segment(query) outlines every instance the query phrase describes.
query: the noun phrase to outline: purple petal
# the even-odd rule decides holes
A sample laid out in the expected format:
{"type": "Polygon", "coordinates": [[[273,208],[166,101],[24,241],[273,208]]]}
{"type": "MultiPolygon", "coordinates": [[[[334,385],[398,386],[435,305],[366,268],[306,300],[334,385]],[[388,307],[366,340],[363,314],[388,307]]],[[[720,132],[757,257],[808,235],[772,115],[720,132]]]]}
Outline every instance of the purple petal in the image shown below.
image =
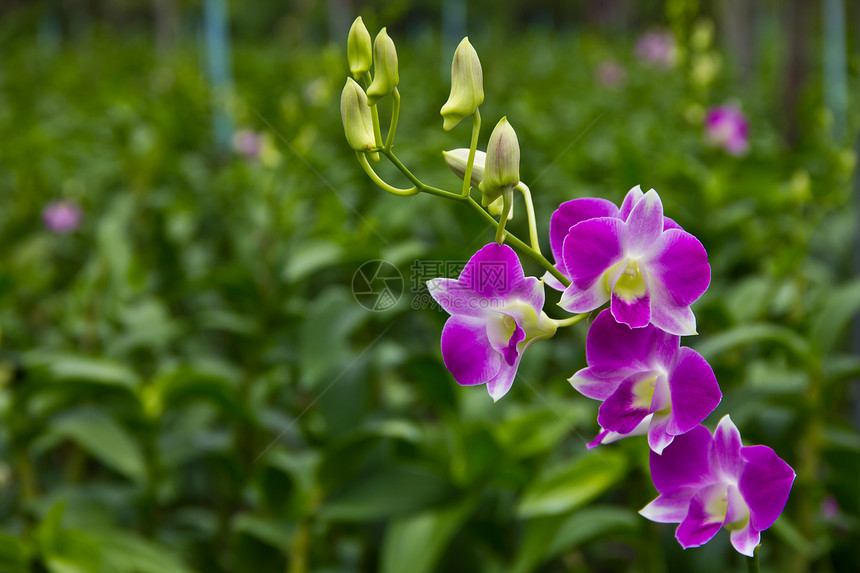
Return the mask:
{"type": "Polygon", "coordinates": [[[672,496],[660,495],[638,512],[645,518],[658,523],[679,523],[683,521],[688,512],[692,495],[684,495],[672,496]]]}
{"type": "Polygon", "coordinates": [[[587,444],[587,449],[590,450],[599,445],[600,445],[610,432],[609,430],[602,429],[598,434],[593,441],[587,444]]]}
{"type": "Polygon", "coordinates": [[[610,292],[603,280],[597,280],[588,288],[584,290],[571,285],[565,289],[558,304],[563,309],[573,313],[582,313],[589,312],[601,306],[610,299],[610,292]]]}
{"type": "Polygon", "coordinates": [[[457,315],[480,317],[485,313],[485,303],[481,303],[484,299],[475,293],[469,288],[463,287],[457,279],[437,278],[426,281],[428,292],[441,307],[452,316],[457,315]]]}
{"type": "Polygon", "coordinates": [[[726,495],[726,486],[722,484],[714,484],[699,491],[692,498],[687,515],[676,530],[676,537],[683,548],[696,547],[700,546],[712,539],[722,526],[726,515],[711,511],[721,505],[720,499],[726,495]]]}
{"type": "Polygon", "coordinates": [[[668,297],[668,303],[674,306],[688,307],[704,293],[710,282],[710,267],[707,260],[707,253],[701,243],[692,235],[677,228],[663,232],[660,242],[647,264],[647,272],[654,282],[658,282],[664,287],[668,297]]]}
{"type": "Polygon", "coordinates": [[[596,438],[592,442],[588,444],[588,450],[601,444],[608,444],[628,437],[639,436],[647,434],[653,415],[649,414],[630,432],[624,434],[613,431],[602,429],[596,438]]]}
{"type": "Polygon", "coordinates": [[[623,201],[620,209],[619,216],[622,220],[627,221],[636,203],[644,196],[640,186],[638,184],[628,192],[623,201]]]}
{"type": "Polygon", "coordinates": [[[471,290],[478,295],[484,298],[490,298],[499,297],[507,300],[507,294],[522,288],[522,284],[525,279],[522,267],[515,253],[509,246],[492,243],[482,248],[472,256],[465,266],[458,279],[460,286],[471,290]]]}
{"type": "Polygon", "coordinates": [[[672,410],[668,432],[674,435],[683,434],[697,426],[714,410],[721,400],[721,393],[716,379],[712,369],[705,359],[695,351],[686,347],[679,348],[677,363],[668,376],[668,384],[671,396],[672,410]]]}
{"type": "Polygon", "coordinates": [[[617,378],[619,383],[634,372],[653,369],[658,366],[667,368],[671,363],[680,343],[680,338],[650,326],[643,328],[633,329],[616,321],[609,310],[603,310],[592,324],[587,335],[586,350],[587,363],[596,376],[605,377],[612,376],[617,378]]]}
{"type": "Polygon", "coordinates": [[[571,227],[578,223],[589,219],[601,217],[618,217],[618,208],[608,200],[597,198],[581,198],[562,203],[556,211],[552,214],[550,224],[550,243],[552,254],[560,271],[567,276],[566,268],[563,262],[563,242],[571,227]]]}
{"type": "MultiPolygon", "coordinates": [[[[567,288],[563,284],[550,273],[548,271],[540,278],[546,285],[553,289],[557,291],[563,291],[567,288]]],[[[562,268],[560,263],[555,266],[560,272],[566,276],[566,269],[562,268]]]]}
{"type": "Polygon", "coordinates": [[[776,520],[784,508],[788,498],[795,475],[791,467],[776,455],[771,448],[764,446],[741,447],[740,452],[746,463],[739,481],[739,489],[750,510],[752,526],[759,532],[769,528],[776,520]]]}
{"type": "Polygon", "coordinates": [[[513,366],[516,362],[519,356],[517,348],[518,343],[525,339],[525,334],[522,328],[515,323],[515,329],[506,347],[502,348],[502,354],[508,366],[513,366]]]}
{"type": "Polygon", "coordinates": [[[653,280],[648,291],[651,298],[651,324],[668,333],[681,336],[696,335],[696,319],[689,306],[678,306],[673,304],[670,296],[663,285],[653,280]]]}
{"type": "Polygon", "coordinates": [[[650,449],[657,454],[662,454],[666,448],[674,441],[674,436],[667,431],[669,424],[669,417],[665,415],[659,415],[655,413],[652,418],[648,433],[648,441],[650,449]]]}
{"type": "Polygon", "coordinates": [[[650,399],[644,405],[639,403],[639,398],[636,391],[640,384],[648,384],[648,374],[632,376],[620,384],[618,388],[599,408],[598,421],[601,427],[623,434],[631,432],[649,413],[650,399]]]}
{"type": "Polygon", "coordinates": [[[605,400],[614,393],[623,379],[618,377],[602,377],[595,375],[591,368],[584,368],[577,372],[568,380],[575,389],[585,396],[597,400],[605,400]]]}
{"type": "Polygon", "coordinates": [[[664,219],[662,203],[656,191],[652,188],[636,203],[626,221],[627,228],[626,245],[628,254],[632,257],[639,257],[653,250],[663,232],[664,219]]]}
{"type": "Polygon", "coordinates": [[[495,402],[505,395],[511,388],[517,372],[522,353],[516,356],[514,364],[510,365],[506,364],[502,364],[498,374],[493,378],[487,382],[487,387],[489,394],[495,402]]]}
{"type": "Polygon", "coordinates": [[[446,323],[442,331],[441,346],[444,362],[446,367],[460,385],[475,385],[485,383],[497,376],[501,367],[501,357],[491,346],[487,337],[485,321],[479,318],[462,316],[452,316],[446,323]]]}
{"type": "Polygon", "coordinates": [[[650,465],[653,483],[660,494],[673,495],[692,492],[717,481],[716,477],[710,466],[710,451],[713,446],[713,439],[711,433],[703,426],[698,426],[687,433],[676,437],[671,444],[664,449],[662,455],[650,452],[650,465]]]}
{"type": "Polygon", "coordinates": [[[760,532],[754,529],[751,524],[747,524],[747,526],[741,529],[731,531],[730,539],[733,546],[738,552],[748,557],[753,557],[755,549],[760,544],[760,532]]]}
{"type": "Polygon", "coordinates": [[[563,261],[572,283],[568,291],[572,289],[583,291],[588,290],[599,281],[607,270],[621,261],[623,257],[622,244],[625,224],[619,219],[611,218],[597,218],[581,222],[572,228],[563,243],[563,261]]]}
{"type": "Polygon", "coordinates": [[[714,434],[714,442],[715,446],[713,450],[716,460],[725,475],[730,476],[735,480],[739,479],[744,465],[744,461],[741,456],[740,452],[742,445],[740,432],[732,421],[729,415],[725,415],[720,421],[714,434]]]}
{"type": "Polygon", "coordinates": [[[614,318],[619,322],[635,329],[641,328],[648,325],[650,321],[650,298],[647,291],[642,295],[629,301],[613,292],[611,298],[611,312],[614,318]]]}
{"type": "Polygon", "coordinates": [[[664,220],[663,229],[665,231],[671,229],[678,229],[683,230],[683,228],[676,222],[670,218],[664,216],[664,220]]]}

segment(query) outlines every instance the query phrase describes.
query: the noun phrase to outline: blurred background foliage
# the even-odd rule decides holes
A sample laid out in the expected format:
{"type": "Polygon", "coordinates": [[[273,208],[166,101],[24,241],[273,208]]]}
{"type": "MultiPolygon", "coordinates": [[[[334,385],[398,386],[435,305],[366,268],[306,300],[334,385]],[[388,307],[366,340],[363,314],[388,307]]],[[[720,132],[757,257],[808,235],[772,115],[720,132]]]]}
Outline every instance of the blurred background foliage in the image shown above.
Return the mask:
{"type": "MultiPolygon", "coordinates": [[[[0,12],[0,510],[0,572],[333,572],[724,571],[746,567],[723,531],[704,548],[682,551],[673,538],[674,526],[650,523],[635,512],[654,497],[644,441],[638,437],[586,452],[596,430],[596,404],[578,395],[565,380],[584,363],[585,324],[530,349],[512,392],[495,406],[482,388],[459,388],[443,367],[437,341],[446,315],[429,304],[414,262],[463,262],[493,235],[472,213],[428,196],[402,199],[386,195],[367,180],[345,142],[337,106],[346,71],[346,30],[358,14],[373,32],[386,25],[399,50],[403,106],[397,144],[398,155],[426,182],[458,190],[460,182],[444,167],[439,151],[468,145],[468,126],[443,133],[438,109],[448,96],[450,54],[465,33],[482,57],[487,98],[482,113],[488,126],[507,114],[522,143],[522,178],[533,190],[545,251],[549,216],[562,200],[594,195],[618,202],[633,184],[659,190],[668,214],[705,243],[712,267],[712,287],[696,306],[700,336],[686,341],[712,361],[725,396],[707,424],[730,412],[748,443],[766,443],[799,473],[784,515],[763,537],[761,554],[765,571],[848,571],[860,561],[860,354],[855,145],[860,117],[855,100],[840,108],[839,87],[858,93],[858,6],[797,1],[502,2],[232,2],[227,83],[213,88],[207,19],[220,2],[163,0],[5,2],[0,12]],[[374,313],[359,306],[349,290],[359,265],[377,258],[395,264],[404,276],[406,291],[394,308],[374,313]],[[729,102],[740,107],[750,120],[750,153],[737,158],[705,144],[702,121],[708,108],[729,102]],[[636,39],[653,28],[673,31],[678,59],[666,70],[634,58],[636,39]],[[83,222],[70,233],[50,232],[42,212],[57,199],[78,206],[83,222]],[[848,38],[834,49],[821,12],[839,8],[848,38]],[[608,86],[597,77],[607,61],[623,69],[621,83],[608,86]],[[223,135],[225,126],[251,138],[250,149],[223,135]],[[842,52],[847,67],[833,72],[825,55],[842,52]]],[[[508,226],[523,237],[523,219],[508,226]]]]}

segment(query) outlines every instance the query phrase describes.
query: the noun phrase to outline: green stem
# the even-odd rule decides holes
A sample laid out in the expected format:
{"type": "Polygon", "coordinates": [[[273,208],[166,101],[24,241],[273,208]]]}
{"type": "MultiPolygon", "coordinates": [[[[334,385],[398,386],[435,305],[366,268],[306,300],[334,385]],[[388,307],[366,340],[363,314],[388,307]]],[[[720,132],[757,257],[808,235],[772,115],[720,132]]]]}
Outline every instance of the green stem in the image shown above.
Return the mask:
{"type": "Polygon", "coordinates": [[[533,204],[530,190],[526,184],[521,181],[515,188],[521,192],[524,198],[527,214],[529,229],[530,240],[532,247],[537,253],[541,253],[533,204]]]}
{"type": "MultiPolygon", "coordinates": [[[[377,147],[382,147],[383,143],[382,139],[377,106],[375,104],[370,106],[373,126],[374,138],[377,147]]],[[[371,77],[370,72],[365,72],[362,76],[366,85],[365,88],[371,83],[371,77]]]]}
{"type": "Polygon", "coordinates": [[[563,319],[551,319],[555,324],[557,328],[571,326],[580,322],[589,316],[590,313],[582,313],[563,319]]]}
{"type": "Polygon", "coordinates": [[[747,569],[748,573],[760,573],[760,567],[758,555],[758,548],[755,548],[753,556],[747,559],[747,569]]]}
{"type": "Polygon", "coordinates": [[[495,238],[496,243],[503,244],[505,239],[505,227],[511,212],[513,205],[513,192],[512,188],[507,188],[503,193],[503,208],[497,227],[495,238]]]}
{"type": "Polygon", "coordinates": [[[400,196],[409,196],[417,194],[420,191],[416,186],[409,189],[402,189],[391,186],[380,178],[369,163],[365,153],[361,152],[356,152],[356,155],[360,164],[371,179],[375,183],[384,190],[389,193],[400,196]]]}
{"type": "Polygon", "coordinates": [[[481,117],[478,109],[476,109],[473,115],[472,135],[470,145],[470,149],[463,181],[462,196],[465,197],[469,195],[469,193],[471,182],[471,177],[473,169],[474,160],[477,148],[481,124],[481,117]]]}
{"type": "Polygon", "coordinates": [[[401,100],[399,92],[397,88],[395,88],[392,93],[393,99],[392,112],[391,119],[385,145],[385,149],[391,149],[394,141],[394,138],[398,123],[401,104],[401,100]]]}
{"type": "Polygon", "coordinates": [[[412,182],[419,191],[433,195],[451,199],[461,200],[465,199],[461,195],[426,185],[419,180],[396,156],[390,149],[382,149],[383,154],[412,182]]]}

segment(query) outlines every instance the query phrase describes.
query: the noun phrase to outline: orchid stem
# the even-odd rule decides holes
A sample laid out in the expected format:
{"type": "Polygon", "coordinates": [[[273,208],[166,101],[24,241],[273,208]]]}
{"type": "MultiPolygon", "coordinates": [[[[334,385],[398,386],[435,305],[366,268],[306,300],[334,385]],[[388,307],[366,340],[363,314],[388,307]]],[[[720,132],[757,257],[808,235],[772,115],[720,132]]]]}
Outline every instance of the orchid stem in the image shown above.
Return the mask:
{"type": "Polygon", "coordinates": [[[383,154],[414,184],[418,191],[450,199],[463,200],[461,195],[433,187],[427,185],[420,181],[396,156],[390,149],[382,149],[383,154]]]}
{"type": "Polygon", "coordinates": [[[752,557],[748,558],[747,563],[747,569],[748,573],[760,573],[760,566],[758,554],[758,547],[754,548],[754,553],[752,557]]]}
{"type": "Polygon", "coordinates": [[[392,93],[393,99],[392,112],[391,119],[385,145],[385,149],[391,149],[394,141],[394,136],[397,128],[401,104],[401,100],[399,92],[395,87],[392,93]]]}
{"type": "Polygon", "coordinates": [[[409,189],[402,189],[394,187],[384,181],[378,176],[369,163],[365,153],[361,152],[356,152],[356,155],[360,164],[366,173],[374,183],[387,192],[399,196],[409,196],[417,194],[419,190],[416,186],[409,189]]]}
{"type": "Polygon", "coordinates": [[[527,214],[529,228],[530,240],[532,248],[539,254],[541,253],[533,204],[530,190],[526,184],[521,181],[515,188],[521,192],[524,198],[527,214]]]}
{"type": "Polygon", "coordinates": [[[472,116],[473,120],[470,148],[463,181],[462,196],[465,197],[469,195],[469,193],[474,162],[479,136],[481,124],[481,118],[479,110],[477,108],[472,116]]]}
{"type": "Polygon", "coordinates": [[[571,326],[580,322],[589,316],[590,313],[582,313],[563,319],[551,319],[558,328],[569,326],[571,326]]]}
{"type": "Polygon", "coordinates": [[[503,192],[503,210],[500,216],[496,232],[495,241],[499,244],[503,244],[505,239],[505,227],[513,206],[513,190],[509,188],[503,192]]]}

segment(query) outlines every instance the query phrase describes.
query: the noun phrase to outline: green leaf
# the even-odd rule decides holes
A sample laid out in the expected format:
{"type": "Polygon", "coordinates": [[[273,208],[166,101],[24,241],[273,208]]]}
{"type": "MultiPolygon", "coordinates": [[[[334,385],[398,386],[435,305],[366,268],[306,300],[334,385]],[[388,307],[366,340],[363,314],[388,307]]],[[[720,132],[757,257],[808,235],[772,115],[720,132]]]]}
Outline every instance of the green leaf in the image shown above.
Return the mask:
{"type": "Polygon", "coordinates": [[[29,561],[31,557],[32,549],[25,541],[16,537],[4,533],[0,533],[0,573],[25,573],[29,571],[29,561]]]}
{"type": "Polygon", "coordinates": [[[830,353],[845,327],[860,310],[860,280],[854,280],[828,295],[826,304],[814,317],[812,321],[811,336],[814,345],[824,354],[830,353]]]}
{"type": "Polygon", "coordinates": [[[381,573],[398,573],[406,571],[413,573],[428,573],[432,570],[453,536],[471,512],[474,504],[471,500],[451,507],[434,510],[394,520],[388,526],[382,548],[381,565],[381,573]]]}
{"type": "Polygon", "coordinates": [[[711,360],[732,349],[768,341],[779,343],[800,357],[806,359],[809,355],[810,349],[806,340],[788,328],[776,324],[756,323],[758,324],[742,325],[714,335],[710,336],[695,347],[706,359],[711,360]]]}
{"type": "Polygon", "coordinates": [[[593,506],[581,510],[571,515],[563,515],[539,517],[529,520],[525,525],[524,537],[521,543],[512,573],[526,573],[561,554],[594,539],[601,537],[613,531],[635,528],[639,518],[635,512],[627,508],[608,506],[593,506]]]}
{"type": "Polygon", "coordinates": [[[627,468],[626,456],[606,449],[586,453],[578,458],[555,466],[527,487],[521,499],[517,512],[518,517],[524,518],[565,513],[576,509],[607,490],[624,476],[627,468]]]}
{"type": "Polygon", "coordinates": [[[282,552],[287,552],[294,526],[282,520],[276,520],[272,518],[243,513],[236,516],[232,522],[233,533],[247,535],[282,552]]]}
{"type": "Polygon", "coordinates": [[[192,573],[171,550],[154,542],[146,540],[134,534],[118,531],[90,533],[90,537],[97,545],[108,570],[118,573],[192,573]]]}
{"type": "Polygon", "coordinates": [[[97,410],[87,409],[67,414],[53,421],[48,432],[51,437],[69,439],[106,465],[139,483],[146,481],[146,469],[143,453],[138,443],[132,435],[112,418],[97,410]]]}
{"type": "Polygon", "coordinates": [[[440,475],[415,464],[395,463],[378,463],[370,473],[363,474],[346,484],[323,504],[320,513],[322,518],[345,521],[370,521],[413,512],[439,503],[451,495],[453,487],[440,475]]]}
{"type": "Polygon", "coordinates": [[[311,275],[319,270],[339,262],[344,254],[341,246],[331,240],[313,240],[303,243],[300,249],[296,249],[289,260],[282,274],[282,278],[289,283],[294,283],[311,275]]]}
{"type": "Polygon", "coordinates": [[[60,382],[75,381],[129,388],[134,388],[140,384],[140,377],[123,363],[104,358],[98,358],[72,354],[34,351],[26,354],[23,359],[26,368],[44,368],[53,380],[60,382]]]}

